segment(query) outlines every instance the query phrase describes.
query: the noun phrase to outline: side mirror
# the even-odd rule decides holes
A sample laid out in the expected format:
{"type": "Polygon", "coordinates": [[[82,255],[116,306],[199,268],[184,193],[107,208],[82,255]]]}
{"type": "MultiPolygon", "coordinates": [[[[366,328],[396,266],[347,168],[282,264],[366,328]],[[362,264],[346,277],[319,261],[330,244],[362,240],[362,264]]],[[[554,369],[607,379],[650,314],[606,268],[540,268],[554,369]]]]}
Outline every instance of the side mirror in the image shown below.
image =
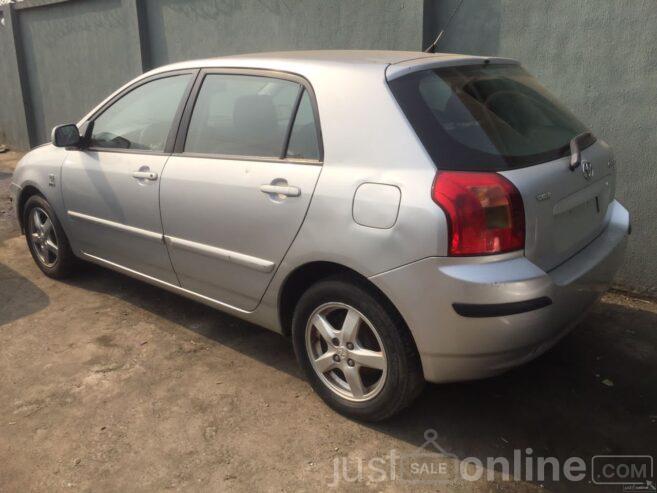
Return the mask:
{"type": "Polygon", "coordinates": [[[81,137],[78,128],[75,124],[66,124],[54,127],[51,136],[53,145],[57,147],[79,147],[81,142],[81,137]]]}

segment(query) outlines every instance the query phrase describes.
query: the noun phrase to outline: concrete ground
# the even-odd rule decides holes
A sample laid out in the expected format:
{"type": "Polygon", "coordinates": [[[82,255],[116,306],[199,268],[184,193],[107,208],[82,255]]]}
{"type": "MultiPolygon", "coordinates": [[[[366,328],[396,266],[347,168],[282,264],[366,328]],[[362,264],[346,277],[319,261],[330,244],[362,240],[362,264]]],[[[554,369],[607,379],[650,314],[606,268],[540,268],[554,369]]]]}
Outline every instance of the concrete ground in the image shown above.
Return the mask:
{"type": "MultiPolygon", "coordinates": [[[[588,463],[595,454],[657,454],[657,304],[616,293],[607,294],[572,334],[539,360],[499,377],[479,382],[427,387],[416,403],[401,415],[383,424],[367,425],[344,419],[325,406],[301,377],[288,340],[196,303],[101,268],[86,266],[66,283],[49,280],[36,268],[18,231],[5,193],[17,155],[0,154],[0,491],[149,491],[158,490],[317,491],[335,486],[335,490],[416,491],[601,491],[588,477],[578,482],[505,481],[498,468],[492,482],[455,479],[449,473],[467,458],[512,457],[515,448],[525,457],[554,456],[563,463],[568,457],[581,457],[588,463]],[[410,469],[408,458],[424,465],[448,465],[447,474],[439,477],[410,469]],[[412,482],[408,480],[452,477],[446,483],[412,482]]],[[[621,492],[620,485],[605,490],[621,492]]]]}

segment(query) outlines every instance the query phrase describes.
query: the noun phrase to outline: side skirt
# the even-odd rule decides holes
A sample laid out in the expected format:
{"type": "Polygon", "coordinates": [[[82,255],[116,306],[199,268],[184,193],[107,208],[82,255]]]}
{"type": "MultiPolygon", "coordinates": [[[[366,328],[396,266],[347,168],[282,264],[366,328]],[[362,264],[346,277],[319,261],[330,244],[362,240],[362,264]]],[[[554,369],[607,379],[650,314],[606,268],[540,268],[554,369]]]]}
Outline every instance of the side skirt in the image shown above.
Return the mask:
{"type": "Polygon", "coordinates": [[[81,258],[110,269],[175,293],[228,313],[246,318],[243,316],[254,313],[254,312],[241,309],[200,294],[166,282],[153,277],[96,256],[80,251],[81,258]]]}

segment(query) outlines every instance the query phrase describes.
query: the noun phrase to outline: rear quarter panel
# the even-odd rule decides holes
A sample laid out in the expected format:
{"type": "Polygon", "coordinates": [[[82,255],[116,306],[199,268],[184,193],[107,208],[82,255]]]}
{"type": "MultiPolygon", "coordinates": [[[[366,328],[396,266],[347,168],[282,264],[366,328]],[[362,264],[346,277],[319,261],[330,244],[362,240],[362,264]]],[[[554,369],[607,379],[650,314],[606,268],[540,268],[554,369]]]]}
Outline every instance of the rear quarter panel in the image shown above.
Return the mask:
{"type": "Polygon", "coordinates": [[[341,67],[308,76],[316,94],[324,146],[324,164],[305,220],[262,301],[271,308],[276,306],[278,291],[287,276],[299,266],[315,261],[330,261],[346,266],[368,277],[426,257],[446,254],[447,242],[446,219],[441,209],[432,201],[430,192],[436,169],[399,108],[385,81],[384,67],[375,65],[354,71],[341,67]],[[352,212],[355,191],[365,182],[396,186],[402,193],[397,221],[389,228],[377,228],[360,225],[355,221],[352,212]]]}

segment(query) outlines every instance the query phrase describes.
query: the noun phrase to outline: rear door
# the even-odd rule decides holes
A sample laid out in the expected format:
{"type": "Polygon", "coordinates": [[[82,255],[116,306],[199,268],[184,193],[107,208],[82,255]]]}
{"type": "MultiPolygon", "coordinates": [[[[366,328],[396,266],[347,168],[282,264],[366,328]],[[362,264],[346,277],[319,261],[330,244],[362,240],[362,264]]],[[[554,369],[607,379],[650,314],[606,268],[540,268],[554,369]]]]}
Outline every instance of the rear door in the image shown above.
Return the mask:
{"type": "Polygon", "coordinates": [[[582,146],[582,160],[579,166],[571,170],[569,164],[571,139],[588,131],[586,127],[554,98],[538,81],[518,65],[507,61],[480,65],[458,65],[423,70],[388,80],[392,91],[419,138],[439,169],[468,172],[499,172],[512,182],[522,195],[525,212],[525,255],[544,270],[550,270],[569,258],[591,242],[604,228],[608,221],[607,207],[614,198],[615,174],[613,158],[607,145],[591,136],[582,146]]]}
{"type": "Polygon", "coordinates": [[[321,146],[312,92],[306,82],[296,77],[251,71],[208,71],[200,77],[185,114],[175,153],[168,162],[162,178],[160,197],[165,239],[175,271],[183,288],[243,310],[254,310],[274,273],[301,226],[321,170],[321,146]]]}

